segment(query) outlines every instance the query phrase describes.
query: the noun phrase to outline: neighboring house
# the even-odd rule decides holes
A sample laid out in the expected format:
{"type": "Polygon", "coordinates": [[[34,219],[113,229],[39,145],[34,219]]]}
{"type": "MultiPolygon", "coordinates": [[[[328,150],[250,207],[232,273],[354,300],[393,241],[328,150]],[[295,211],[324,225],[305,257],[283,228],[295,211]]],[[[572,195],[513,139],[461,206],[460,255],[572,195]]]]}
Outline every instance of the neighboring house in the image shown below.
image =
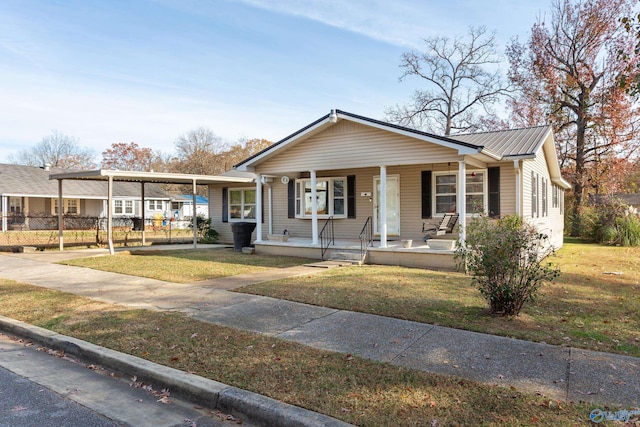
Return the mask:
{"type": "MultiPolygon", "coordinates": [[[[255,185],[210,185],[209,209],[213,227],[220,233],[221,242],[233,240],[231,225],[237,221],[258,222],[253,235],[257,252],[290,253],[307,256],[319,256],[320,231],[330,217],[336,240],[357,241],[369,217],[377,243],[369,253],[371,262],[425,265],[424,261],[401,261],[398,257],[405,253],[423,254],[424,259],[435,257],[436,252],[423,245],[423,222],[436,224],[445,213],[457,211],[462,231],[469,217],[485,211],[494,217],[518,213],[549,236],[554,247],[562,246],[564,225],[564,191],[571,187],[561,176],[556,154],[553,133],[549,126],[443,137],[333,109],[332,112],[236,165],[236,171],[255,173],[255,185]],[[289,235],[288,251],[268,240],[269,233],[282,234],[285,229],[289,235]],[[414,240],[414,250],[401,249],[399,240],[414,240]],[[314,252],[302,250],[310,247],[314,252]]],[[[451,250],[449,256],[446,267],[452,266],[451,250]]]]}
{"type": "MultiPolygon", "coordinates": [[[[171,195],[171,217],[178,220],[190,219],[193,215],[193,196],[188,194],[183,194],[179,195],[171,195]]],[[[196,198],[196,215],[200,215],[209,218],[209,207],[208,200],[206,197],[198,195],[196,198]]]]}
{"type": "MultiPolygon", "coordinates": [[[[2,231],[18,230],[57,229],[56,217],[58,213],[58,181],[49,179],[50,174],[63,172],[63,170],[10,164],[0,164],[0,209],[2,220],[2,231]]],[[[107,218],[107,183],[98,181],[64,181],[63,212],[65,216],[107,218]]],[[[141,217],[141,186],[136,183],[119,182],[114,185],[113,217],[141,217]]],[[[170,198],[158,185],[149,183],[145,189],[145,198],[149,205],[153,204],[154,210],[147,210],[145,216],[152,219],[157,212],[169,212],[170,198]]]]}
{"type": "Polygon", "coordinates": [[[612,194],[600,194],[596,195],[592,194],[589,195],[589,202],[591,205],[602,204],[612,201],[617,200],[636,209],[640,209],[640,193],[614,193],[612,194]]]}

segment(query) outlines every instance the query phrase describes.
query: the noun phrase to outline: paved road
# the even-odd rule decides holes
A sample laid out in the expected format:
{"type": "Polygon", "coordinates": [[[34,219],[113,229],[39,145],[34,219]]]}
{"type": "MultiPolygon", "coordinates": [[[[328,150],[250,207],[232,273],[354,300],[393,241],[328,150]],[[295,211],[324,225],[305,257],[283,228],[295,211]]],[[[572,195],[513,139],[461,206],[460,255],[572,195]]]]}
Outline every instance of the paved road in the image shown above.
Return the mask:
{"type": "Polygon", "coordinates": [[[104,371],[93,365],[88,365],[59,353],[37,348],[0,333],[0,427],[38,426],[43,427],[109,427],[113,426],[160,427],[217,427],[237,425],[233,420],[229,421],[207,409],[177,399],[170,395],[162,402],[164,395],[155,390],[144,389],[149,384],[136,384],[126,373],[118,374],[104,371]]]}
{"type": "Polygon", "coordinates": [[[118,426],[118,424],[93,411],[74,402],[36,383],[0,367],[0,427],[20,427],[45,426],[58,427],[62,425],[66,427],[107,427],[118,426]]]}

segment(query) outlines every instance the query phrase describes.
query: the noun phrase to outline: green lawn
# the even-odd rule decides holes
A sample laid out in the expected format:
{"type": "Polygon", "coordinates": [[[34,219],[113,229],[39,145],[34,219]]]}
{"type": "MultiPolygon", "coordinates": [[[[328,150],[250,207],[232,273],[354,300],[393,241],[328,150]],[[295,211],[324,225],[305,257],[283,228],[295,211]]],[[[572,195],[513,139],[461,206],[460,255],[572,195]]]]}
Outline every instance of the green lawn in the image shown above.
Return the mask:
{"type": "Polygon", "coordinates": [[[151,278],[178,283],[187,283],[235,275],[262,271],[272,268],[282,268],[301,265],[310,261],[308,259],[266,255],[248,255],[228,249],[185,249],[181,250],[157,251],[136,251],[120,253],[116,255],[76,259],[62,262],[64,264],[139,276],[151,278]]]}
{"type": "Polygon", "coordinates": [[[577,426],[587,424],[590,411],[600,405],[558,402],[541,395],[522,393],[513,388],[485,385],[457,378],[432,374],[371,361],[349,355],[327,352],[274,338],[198,321],[182,314],[132,310],[74,295],[0,279],[0,314],[178,369],[216,380],[336,417],[348,422],[363,426],[577,426]]]}
{"type": "Polygon", "coordinates": [[[470,278],[460,273],[434,271],[387,266],[368,266],[334,269],[321,274],[299,277],[248,286],[235,291],[269,296],[334,308],[371,313],[404,319],[553,344],[567,344],[571,346],[640,357],[640,248],[608,247],[582,243],[567,243],[551,260],[560,266],[562,273],[557,280],[542,287],[536,304],[527,304],[519,316],[511,319],[490,316],[485,302],[477,290],[470,285],[470,278]]]}

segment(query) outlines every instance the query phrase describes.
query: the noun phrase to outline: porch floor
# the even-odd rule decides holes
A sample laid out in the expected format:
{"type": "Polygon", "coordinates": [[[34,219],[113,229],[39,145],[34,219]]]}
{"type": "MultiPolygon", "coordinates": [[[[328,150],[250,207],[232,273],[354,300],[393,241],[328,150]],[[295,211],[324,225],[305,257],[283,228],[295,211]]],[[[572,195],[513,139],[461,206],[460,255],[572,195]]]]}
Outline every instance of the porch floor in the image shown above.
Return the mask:
{"type": "MultiPolygon", "coordinates": [[[[456,270],[453,246],[454,239],[433,239],[426,243],[422,240],[412,240],[411,247],[404,248],[402,240],[388,241],[385,248],[380,247],[380,241],[374,241],[372,246],[368,248],[365,263],[371,264],[401,266],[445,270],[456,270]],[[430,246],[429,242],[433,245],[440,244],[440,250],[430,246]]],[[[360,260],[360,241],[355,239],[337,239],[322,256],[320,244],[313,244],[311,238],[291,237],[286,242],[270,240],[266,240],[254,243],[257,253],[291,256],[330,260],[335,259],[355,259],[360,260]]]]}

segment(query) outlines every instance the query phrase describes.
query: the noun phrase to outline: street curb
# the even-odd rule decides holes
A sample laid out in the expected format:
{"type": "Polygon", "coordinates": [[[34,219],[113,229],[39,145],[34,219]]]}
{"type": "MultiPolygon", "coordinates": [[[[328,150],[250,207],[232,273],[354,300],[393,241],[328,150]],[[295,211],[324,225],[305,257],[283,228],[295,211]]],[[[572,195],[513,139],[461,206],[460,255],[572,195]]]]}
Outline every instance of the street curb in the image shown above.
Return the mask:
{"type": "Polygon", "coordinates": [[[207,408],[215,409],[238,416],[258,425],[292,427],[319,427],[323,426],[340,427],[352,425],[331,417],[299,407],[281,402],[271,398],[182,371],[151,362],[134,356],[118,352],[13,319],[0,316],[0,331],[10,333],[39,343],[51,349],[58,350],[109,369],[137,377],[139,381],[152,384],[156,388],[169,388],[172,394],[207,408]]]}

